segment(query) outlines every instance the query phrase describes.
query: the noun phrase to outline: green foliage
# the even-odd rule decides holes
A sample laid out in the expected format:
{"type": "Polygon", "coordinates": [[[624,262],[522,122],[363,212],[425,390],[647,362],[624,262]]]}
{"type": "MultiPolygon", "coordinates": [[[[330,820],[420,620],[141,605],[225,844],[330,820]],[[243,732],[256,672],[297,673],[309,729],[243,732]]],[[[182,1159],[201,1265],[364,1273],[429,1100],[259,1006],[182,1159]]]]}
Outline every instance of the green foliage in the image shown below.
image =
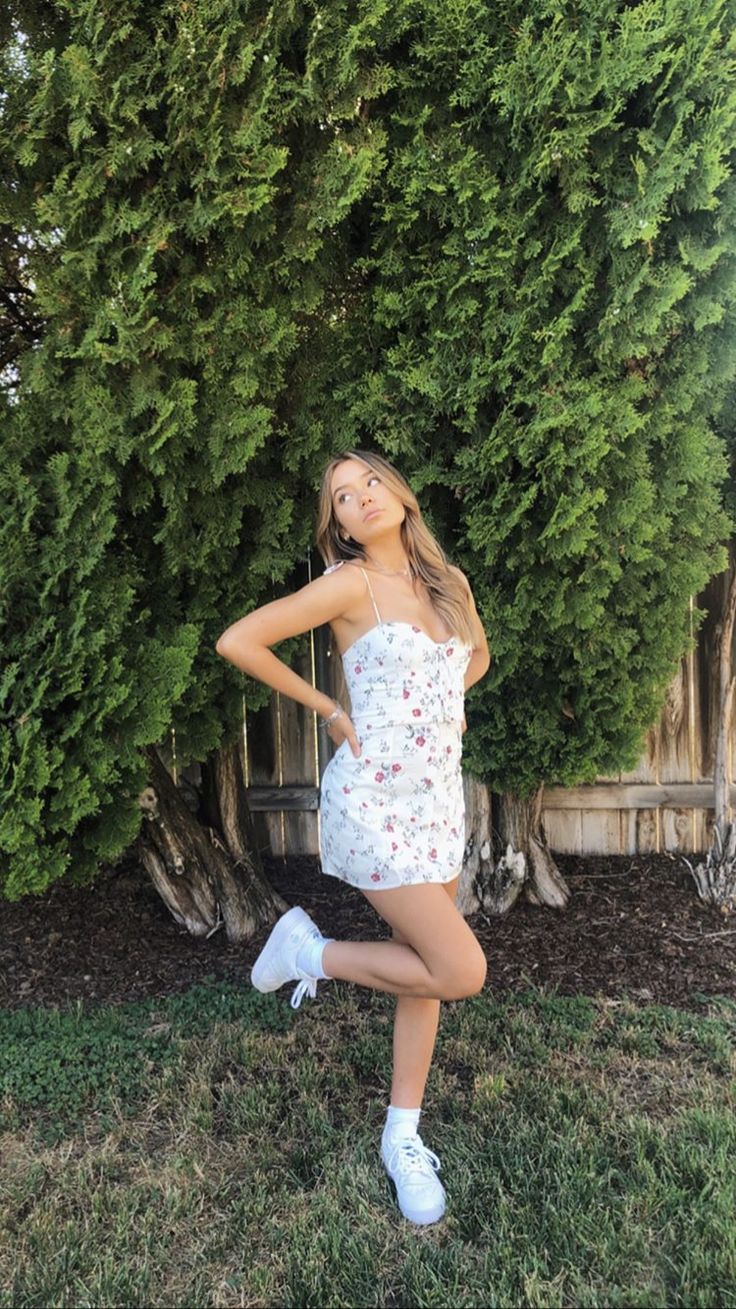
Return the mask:
{"type": "Polygon", "coordinates": [[[74,1126],[81,1114],[119,1108],[133,1109],[145,1093],[150,1080],[180,1059],[189,1039],[206,1035],[216,1023],[243,1023],[250,1031],[283,1032],[290,1027],[294,1013],[271,996],[227,984],[202,984],[167,1000],[163,1018],[157,1001],[85,1010],[80,1004],[72,1008],[0,1011],[0,1131],[16,1125],[28,1110],[40,1114],[48,1132],[62,1132],[74,1126]]]}
{"type": "Polygon", "coordinates": [[[140,1098],[148,1074],[170,1057],[171,1047],[164,1033],[147,1034],[126,1011],[110,1009],[87,1014],[80,1008],[76,1011],[29,1011],[0,1015],[0,1099],[14,1108],[2,1125],[6,1130],[21,1109],[46,1112],[52,1122],[60,1122],[94,1106],[98,1111],[107,1108],[114,1102],[130,1105],[140,1098]]]}
{"type": "Polygon", "coordinates": [[[244,988],[230,983],[215,983],[211,978],[202,983],[166,1000],[166,1019],[175,1033],[186,1038],[206,1034],[216,1022],[242,1022],[252,1031],[283,1033],[290,1030],[295,1017],[294,1012],[273,994],[262,994],[249,986],[244,988]]]}
{"type": "MultiPolygon", "coordinates": [[[[144,748],[176,726],[179,760],[203,759],[237,729],[244,681],[214,655],[215,638],[235,618],[290,586],[313,538],[316,478],[327,455],[360,441],[394,457],[418,491],[430,523],[471,580],[495,659],[488,677],[470,692],[465,762],[497,789],[527,791],[545,780],[572,783],[633,764],[689,636],[688,600],[722,564],[731,521],[719,504],[727,465],[718,426],[736,367],[730,332],[734,300],[732,1],[561,2],[364,5],[227,3],[106,6],[87,0],[73,8],[30,6],[0,53],[5,98],[0,109],[1,227],[13,309],[2,337],[4,457],[0,478],[0,609],[4,654],[0,732],[0,882],[7,896],[42,890],[65,873],[84,880],[137,834],[144,748]]],[[[262,706],[270,690],[245,679],[248,704],[262,706]]]]}
{"type": "Polygon", "coordinates": [[[378,431],[388,454],[400,459],[450,550],[472,581],[495,661],[487,678],[470,693],[465,763],[498,790],[532,791],[543,780],[572,784],[634,764],[690,637],[689,599],[727,562],[723,543],[733,528],[719,501],[728,466],[715,427],[736,368],[733,345],[735,196],[732,147],[736,102],[733,78],[734,4],[585,3],[488,6],[471,0],[459,6],[423,6],[400,10],[411,57],[393,63],[394,84],[374,111],[388,132],[387,166],[353,230],[353,266],[364,285],[351,314],[337,324],[321,415],[328,447],[378,431]]]}
{"type": "MultiPolygon", "coordinates": [[[[329,96],[304,67],[304,15],[222,2],[201,6],[123,4],[112,12],[90,0],[59,17],[55,34],[31,22],[1,56],[7,98],[0,128],[0,159],[12,184],[0,203],[0,224],[12,249],[23,247],[23,278],[30,288],[38,335],[5,372],[5,457],[2,480],[0,621],[4,629],[3,719],[0,725],[0,777],[5,803],[0,823],[1,881],[8,896],[41,890],[66,872],[82,880],[131,841],[140,826],[139,794],[146,780],[140,747],[160,741],[173,721],[180,759],[203,758],[234,730],[241,710],[242,678],[215,656],[214,641],[231,620],[272,596],[305,555],[313,532],[303,466],[315,443],[291,441],[292,415],[310,375],[313,329],[334,263],[335,225],[368,186],[380,161],[383,133],[370,134],[358,118],[343,141],[320,129],[329,96]]],[[[381,75],[353,79],[351,96],[381,88],[381,75]]],[[[263,704],[271,692],[248,682],[249,704],[263,704]]]]}

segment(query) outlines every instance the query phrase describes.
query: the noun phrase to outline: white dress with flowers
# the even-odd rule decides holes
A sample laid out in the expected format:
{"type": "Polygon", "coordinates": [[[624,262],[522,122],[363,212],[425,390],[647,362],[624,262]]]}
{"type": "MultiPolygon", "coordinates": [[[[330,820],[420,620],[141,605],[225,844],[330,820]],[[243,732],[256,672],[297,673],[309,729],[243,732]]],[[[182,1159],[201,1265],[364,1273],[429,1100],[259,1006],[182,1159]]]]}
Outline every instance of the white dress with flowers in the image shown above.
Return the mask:
{"type": "Polygon", "coordinates": [[[463,787],[461,769],[464,674],[472,654],[471,646],[456,637],[437,643],[414,623],[381,620],[367,573],[363,570],[378,622],[341,655],[361,754],[355,757],[347,740],[343,741],[324,770],[320,793],[320,853],[323,872],[363,889],[384,889],[419,883],[448,882],[460,874],[465,840],[463,787]]]}

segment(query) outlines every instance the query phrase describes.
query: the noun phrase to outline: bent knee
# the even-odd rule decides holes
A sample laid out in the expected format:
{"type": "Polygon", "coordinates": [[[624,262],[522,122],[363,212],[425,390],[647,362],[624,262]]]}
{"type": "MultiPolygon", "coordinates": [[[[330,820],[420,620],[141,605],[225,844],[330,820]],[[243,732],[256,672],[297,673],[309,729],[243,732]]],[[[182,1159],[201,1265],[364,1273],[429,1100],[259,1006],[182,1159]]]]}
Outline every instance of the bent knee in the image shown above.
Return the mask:
{"type": "Polygon", "coordinates": [[[484,985],[487,974],[487,960],[479,946],[477,952],[473,952],[472,956],[464,960],[461,966],[455,968],[442,979],[442,998],[449,1000],[466,998],[481,991],[484,985]]]}

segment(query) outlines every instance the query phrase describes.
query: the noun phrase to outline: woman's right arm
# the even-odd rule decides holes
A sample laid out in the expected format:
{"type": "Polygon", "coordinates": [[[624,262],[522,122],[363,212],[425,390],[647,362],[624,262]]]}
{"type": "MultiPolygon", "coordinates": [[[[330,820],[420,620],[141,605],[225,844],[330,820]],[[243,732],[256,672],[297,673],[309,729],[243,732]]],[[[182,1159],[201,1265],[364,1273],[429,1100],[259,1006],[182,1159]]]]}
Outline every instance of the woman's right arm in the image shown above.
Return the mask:
{"type": "MultiPolygon", "coordinates": [[[[313,710],[326,719],[333,711],[336,704],[329,696],[315,688],[274,654],[268,647],[333,620],[354,605],[361,595],[361,580],[355,568],[341,567],[314,580],[296,592],[260,607],[235,622],[223,632],[216,643],[215,651],[242,671],[313,710]]],[[[350,722],[346,714],[328,729],[334,739],[341,739],[352,732],[343,730],[350,722]],[[340,730],[334,736],[331,728],[339,726],[340,730]]]]}

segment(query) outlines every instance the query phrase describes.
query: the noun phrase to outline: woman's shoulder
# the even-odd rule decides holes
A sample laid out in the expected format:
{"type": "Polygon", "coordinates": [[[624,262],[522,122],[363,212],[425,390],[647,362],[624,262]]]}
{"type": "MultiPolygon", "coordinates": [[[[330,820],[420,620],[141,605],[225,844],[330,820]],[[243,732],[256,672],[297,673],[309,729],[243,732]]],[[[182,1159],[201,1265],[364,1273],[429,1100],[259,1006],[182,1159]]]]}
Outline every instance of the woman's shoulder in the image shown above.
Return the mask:
{"type": "Polygon", "coordinates": [[[356,561],[341,559],[326,567],[323,574],[324,575],[328,574],[340,568],[344,565],[350,567],[354,565],[359,566],[356,561]]]}

